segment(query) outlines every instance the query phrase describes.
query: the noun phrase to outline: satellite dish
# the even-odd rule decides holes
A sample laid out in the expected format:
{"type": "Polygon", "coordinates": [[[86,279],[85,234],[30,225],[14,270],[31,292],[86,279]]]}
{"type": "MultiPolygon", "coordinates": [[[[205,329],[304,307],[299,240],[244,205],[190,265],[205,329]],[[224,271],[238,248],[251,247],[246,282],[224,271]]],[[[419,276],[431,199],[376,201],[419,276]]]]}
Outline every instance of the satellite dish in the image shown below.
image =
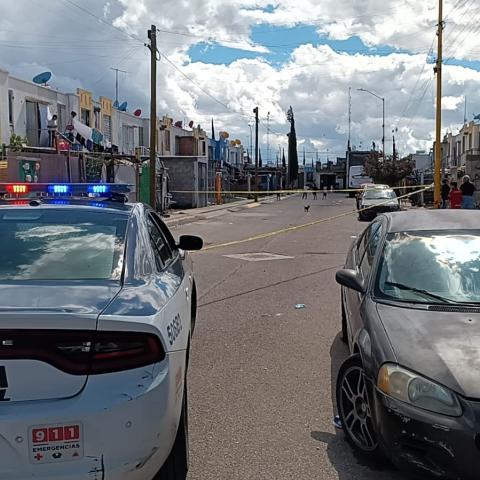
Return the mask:
{"type": "Polygon", "coordinates": [[[127,102],[123,102],[118,108],[120,111],[125,112],[126,112],[127,108],[127,102]]]}
{"type": "Polygon", "coordinates": [[[118,101],[117,100],[113,103],[113,107],[117,109],[118,109],[119,105],[118,101]]]}
{"type": "Polygon", "coordinates": [[[142,112],[141,113],[141,109],[136,109],[138,110],[135,110],[134,114],[136,117],[140,117],[142,112]]]}
{"type": "Polygon", "coordinates": [[[40,84],[42,84],[46,85],[49,80],[51,79],[52,75],[52,73],[50,72],[44,72],[35,76],[32,81],[36,84],[42,85],[40,84]]]}

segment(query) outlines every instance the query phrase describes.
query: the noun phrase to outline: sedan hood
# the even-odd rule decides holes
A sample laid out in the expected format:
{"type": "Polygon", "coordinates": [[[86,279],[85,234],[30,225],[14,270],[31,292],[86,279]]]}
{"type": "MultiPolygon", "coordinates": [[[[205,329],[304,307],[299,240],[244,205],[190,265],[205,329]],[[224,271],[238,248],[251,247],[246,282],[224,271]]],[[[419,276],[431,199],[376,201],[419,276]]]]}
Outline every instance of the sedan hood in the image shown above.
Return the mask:
{"type": "Polygon", "coordinates": [[[480,368],[480,313],[468,313],[421,310],[381,304],[377,304],[377,310],[389,338],[398,363],[402,366],[419,373],[447,387],[461,395],[473,399],[480,399],[480,379],[478,375],[480,368]]]}

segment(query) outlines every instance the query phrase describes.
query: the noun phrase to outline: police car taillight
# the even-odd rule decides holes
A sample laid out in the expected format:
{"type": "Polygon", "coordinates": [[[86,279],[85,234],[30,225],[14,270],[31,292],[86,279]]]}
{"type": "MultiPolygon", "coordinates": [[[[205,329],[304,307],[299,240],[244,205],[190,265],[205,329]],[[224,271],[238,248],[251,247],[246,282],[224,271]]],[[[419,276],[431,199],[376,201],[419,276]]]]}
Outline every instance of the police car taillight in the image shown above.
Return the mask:
{"type": "Polygon", "coordinates": [[[154,335],[146,334],[118,333],[102,333],[98,334],[95,342],[90,371],[91,374],[96,374],[128,370],[156,363],[162,361],[165,357],[165,352],[158,337],[154,335]]]}
{"type": "Polygon", "coordinates": [[[62,371],[74,375],[92,375],[131,370],[160,362],[165,359],[165,352],[159,338],[155,335],[146,333],[116,332],[65,331],[37,330],[2,331],[2,337],[8,338],[8,343],[0,342],[0,360],[29,359],[45,362],[62,371]]]}

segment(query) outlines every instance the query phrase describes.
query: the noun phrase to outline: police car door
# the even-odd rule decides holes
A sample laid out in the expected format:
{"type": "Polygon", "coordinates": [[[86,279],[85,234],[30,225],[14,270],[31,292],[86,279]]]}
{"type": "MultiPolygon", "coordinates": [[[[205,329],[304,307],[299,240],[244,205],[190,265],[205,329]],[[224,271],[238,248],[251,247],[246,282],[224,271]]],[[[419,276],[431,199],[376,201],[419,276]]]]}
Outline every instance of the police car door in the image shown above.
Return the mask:
{"type": "Polygon", "coordinates": [[[175,374],[183,377],[185,371],[184,358],[190,336],[190,310],[189,305],[190,295],[187,276],[184,269],[182,256],[172,243],[168,241],[161,229],[159,221],[153,212],[148,212],[147,217],[147,223],[157,269],[156,282],[158,287],[168,299],[162,313],[162,323],[161,328],[165,338],[166,350],[170,353],[175,353],[174,357],[178,360],[179,364],[175,374]]]}

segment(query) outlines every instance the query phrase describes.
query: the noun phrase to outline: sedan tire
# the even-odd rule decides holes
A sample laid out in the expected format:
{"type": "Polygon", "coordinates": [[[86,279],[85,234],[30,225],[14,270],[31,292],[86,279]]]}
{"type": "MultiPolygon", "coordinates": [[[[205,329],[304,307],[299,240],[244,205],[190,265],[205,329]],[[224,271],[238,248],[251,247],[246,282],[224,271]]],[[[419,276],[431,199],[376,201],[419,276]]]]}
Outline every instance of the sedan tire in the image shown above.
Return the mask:
{"type": "Polygon", "coordinates": [[[183,402],[182,403],[182,411],[174,444],[171,452],[165,463],[153,480],[186,480],[189,464],[189,452],[188,429],[188,413],[187,390],[187,386],[185,382],[183,402]]]}
{"type": "Polygon", "coordinates": [[[379,459],[383,457],[381,453],[377,438],[377,434],[372,416],[372,410],[370,406],[370,399],[368,391],[368,385],[365,378],[365,374],[361,360],[360,355],[356,354],[347,359],[342,365],[338,374],[336,388],[337,407],[346,439],[356,450],[369,457],[379,459]]]}

